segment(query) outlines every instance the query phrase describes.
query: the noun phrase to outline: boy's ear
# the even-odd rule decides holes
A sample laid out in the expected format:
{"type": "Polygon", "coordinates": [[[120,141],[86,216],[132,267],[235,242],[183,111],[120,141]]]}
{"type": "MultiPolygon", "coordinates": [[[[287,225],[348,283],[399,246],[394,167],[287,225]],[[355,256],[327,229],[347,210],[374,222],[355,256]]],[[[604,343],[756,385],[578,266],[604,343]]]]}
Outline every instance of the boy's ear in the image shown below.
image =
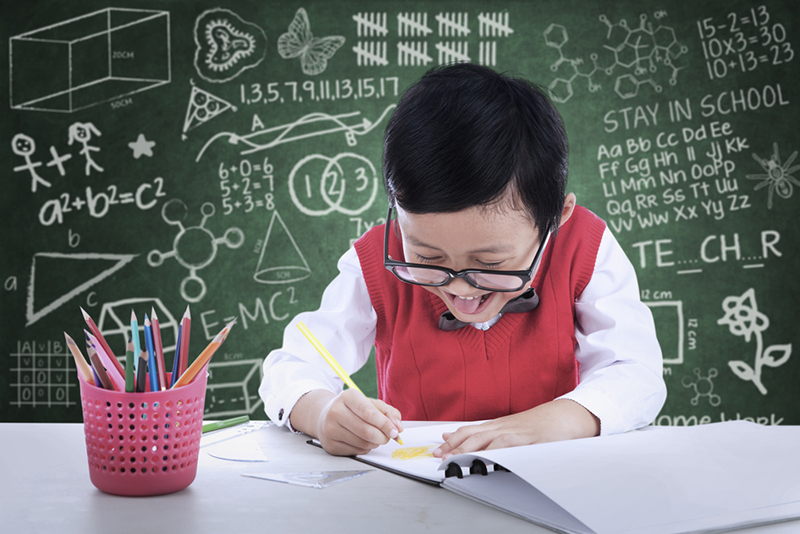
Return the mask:
{"type": "Polygon", "coordinates": [[[559,226],[563,226],[565,224],[572,214],[576,205],[576,197],[574,193],[570,193],[565,196],[564,206],[562,212],[561,220],[559,226]]]}

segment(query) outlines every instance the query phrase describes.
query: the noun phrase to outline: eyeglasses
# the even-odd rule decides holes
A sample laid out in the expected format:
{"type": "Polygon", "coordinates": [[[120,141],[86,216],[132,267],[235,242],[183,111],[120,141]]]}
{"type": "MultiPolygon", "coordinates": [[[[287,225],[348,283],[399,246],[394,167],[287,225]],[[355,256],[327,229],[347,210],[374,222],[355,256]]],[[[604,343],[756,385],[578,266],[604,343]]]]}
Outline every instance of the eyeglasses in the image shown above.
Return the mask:
{"type": "Polygon", "coordinates": [[[457,271],[448,268],[396,261],[390,257],[388,252],[391,217],[394,208],[390,206],[386,218],[384,246],[384,267],[395,275],[401,281],[417,285],[438,287],[448,285],[454,278],[460,278],[476,288],[495,292],[511,292],[523,289],[528,282],[532,280],[538,268],[543,250],[546,246],[551,233],[549,224],[543,233],[542,240],[531,265],[529,269],[524,271],[512,271],[473,269],[468,269],[457,271]]]}

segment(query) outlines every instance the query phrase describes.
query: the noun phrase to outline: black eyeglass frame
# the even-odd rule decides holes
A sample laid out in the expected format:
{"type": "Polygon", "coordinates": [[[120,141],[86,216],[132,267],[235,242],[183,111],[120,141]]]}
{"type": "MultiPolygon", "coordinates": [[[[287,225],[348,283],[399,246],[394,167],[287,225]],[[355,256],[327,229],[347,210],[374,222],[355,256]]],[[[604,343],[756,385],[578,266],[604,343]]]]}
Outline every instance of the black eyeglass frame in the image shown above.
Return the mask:
{"type": "Polygon", "coordinates": [[[434,287],[446,286],[455,278],[463,279],[473,287],[483,290],[495,292],[512,292],[521,290],[535,275],[542,257],[542,252],[548,243],[551,233],[549,224],[546,228],[535,256],[529,269],[511,271],[484,269],[466,269],[459,271],[455,271],[449,268],[393,260],[388,254],[389,236],[393,206],[389,206],[386,219],[384,242],[384,267],[403,282],[415,285],[434,287]],[[401,277],[396,271],[397,267],[407,267],[442,272],[448,276],[442,283],[426,283],[409,281],[401,277]],[[468,277],[472,274],[501,275],[519,278],[521,282],[518,287],[506,289],[499,289],[482,286],[468,277]]]}

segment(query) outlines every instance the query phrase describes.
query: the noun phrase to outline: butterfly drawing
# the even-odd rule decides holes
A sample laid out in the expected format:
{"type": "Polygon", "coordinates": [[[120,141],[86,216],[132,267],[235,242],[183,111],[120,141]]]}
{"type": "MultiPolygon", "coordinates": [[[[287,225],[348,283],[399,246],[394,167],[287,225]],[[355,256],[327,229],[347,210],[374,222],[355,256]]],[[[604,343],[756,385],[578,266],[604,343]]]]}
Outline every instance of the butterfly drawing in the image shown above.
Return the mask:
{"type": "Polygon", "coordinates": [[[303,72],[308,75],[316,75],[322,73],[327,68],[327,62],[344,43],[346,38],[339,36],[331,36],[320,38],[314,37],[311,31],[307,14],[303,7],[297,10],[293,20],[288,27],[288,31],[280,36],[278,40],[278,51],[282,58],[287,59],[300,57],[303,72]]]}

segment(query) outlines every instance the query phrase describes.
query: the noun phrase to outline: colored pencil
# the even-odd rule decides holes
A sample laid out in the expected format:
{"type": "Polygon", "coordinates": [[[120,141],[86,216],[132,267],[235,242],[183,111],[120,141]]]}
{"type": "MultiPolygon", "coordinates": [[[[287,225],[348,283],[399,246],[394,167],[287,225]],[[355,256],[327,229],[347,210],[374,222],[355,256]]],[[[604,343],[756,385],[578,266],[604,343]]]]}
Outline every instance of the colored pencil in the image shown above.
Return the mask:
{"type": "Polygon", "coordinates": [[[144,326],[144,331],[145,343],[148,354],[148,371],[151,391],[158,391],[160,390],[158,382],[157,373],[156,360],[150,320],[145,313],[144,326]]]}
{"type": "Polygon", "coordinates": [[[132,339],[129,338],[126,350],[126,364],[125,387],[125,391],[129,393],[135,392],[135,375],[134,366],[135,368],[134,359],[134,345],[132,339]]]}
{"type": "Polygon", "coordinates": [[[188,304],[182,320],[182,332],[181,345],[180,362],[178,370],[178,374],[174,381],[184,373],[188,368],[188,357],[190,345],[191,321],[191,316],[188,304]]]}
{"type": "Polygon", "coordinates": [[[154,349],[156,358],[156,372],[160,391],[161,390],[167,390],[166,375],[166,371],[161,334],[158,320],[155,309],[151,307],[151,328],[152,332],[154,349]]]}
{"type": "Polygon", "coordinates": [[[74,358],[76,365],[76,367],[84,379],[88,384],[95,385],[94,376],[90,365],[86,361],[75,341],[65,332],[64,333],[65,339],[68,347],[74,358]]]}
{"type": "Polygon", "coordinates": [[[249,416],[246,415],[238,417],[221,421],[207,423],[202,426],[201,433],[206,433],[212,431],[218,430],[231,427],[240,424],[249,422],[249,416]]]}
{"type": "Polygon", "coordinates": [[[136,392],[146,392],[147,359],[147,351],[140,351],[138,358],[137,372],[136,383],[136,392]]]}
{"type": "MultiPolygon", "coordinates": [[[[351,388],[361,392],[361,391],[345,370],[341,366],[332,355],[301,320],[297,326],[303,334],[343,381],[351,388]]],[[[403,446],[402,440],[398,437],[394,439],[403,446]]]]}
{"type": "Polygon", "coordinates": [[[81,307],[80,307],[84,320],[89,327],[94,336],[96,337],[100,346],[105,350],[106,354],[110,356],[115,367],[121,376],[125,376],[125,370],[117,359],[102,335],[99,329],[93,320],[85,310],[81,307]]]}
{"type": "Polygon", "coordinates": [[[105,389],[102,384],[102,382],[100,378],[94,368],[94,366],[92,366],[92,371],[96,387],[100,388],[101,389],[105,389]]]}
{"type": "Polygon", "coordinates": [[[237,319],[234,319],[219,332],[212,341],[189,367],[180,377],[173,387],[174,388],[185,386],[191,382],[206,366],[216,351],[225,340],[232,327],[235,323],[237,319]]]}
{"type": "Polygon", "coordinates": [[[116,388],[108,375],[98,354],[95,348],[87,347],[87,350],[93,369],[104,389],[107,389],[112,391],[116,391],[116,388]]]}
{"type": "Polygon", "coordinates": [[[140,341],[138,329],[138,321],[133,309],[131,311],[131,336],[133,340],[134,347],[135,363],[135,373],[139,374],[138,373],[138,366],[139,360],[138,356],[141,351],[140,341]]]}
{"type": "Polygon", "coordinates": [[[179,375],[180,356],[181,340],[182,336],[183,324],[179,324],[178,336],[176,344],[171,377],[169,387],[171,388],[177,380],[179,375]]]}
{"type": "Polygon", "coordinates": [[[98,340],[88,332],[85,332],[87,339],[91,344],[92,347],[98,354],[107,374],[111,380],[116,391],[125,391],[125,374],[120,374],[114,366],[112,361],[113,357],[109,356],[98,342],[98,340]]]}

